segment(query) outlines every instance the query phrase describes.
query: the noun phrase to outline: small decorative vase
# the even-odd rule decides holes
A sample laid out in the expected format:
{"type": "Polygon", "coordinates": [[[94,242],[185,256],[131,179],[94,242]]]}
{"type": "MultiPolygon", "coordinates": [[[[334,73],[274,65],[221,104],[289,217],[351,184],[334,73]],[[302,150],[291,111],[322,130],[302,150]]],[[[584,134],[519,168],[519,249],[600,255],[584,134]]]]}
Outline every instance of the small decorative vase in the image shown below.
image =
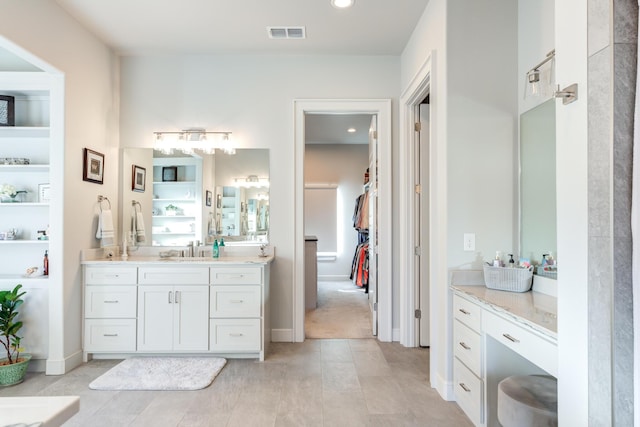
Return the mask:
{"type": "Polygon", "coordinates": [[[2,362],[6,362],[6,358],[0,361],[0,386],[11,386],[22,382],[26,373],[28,365],[32,357],[31,354],[21,354],[18,363],[5,365],[1,365],[2,362]]]}

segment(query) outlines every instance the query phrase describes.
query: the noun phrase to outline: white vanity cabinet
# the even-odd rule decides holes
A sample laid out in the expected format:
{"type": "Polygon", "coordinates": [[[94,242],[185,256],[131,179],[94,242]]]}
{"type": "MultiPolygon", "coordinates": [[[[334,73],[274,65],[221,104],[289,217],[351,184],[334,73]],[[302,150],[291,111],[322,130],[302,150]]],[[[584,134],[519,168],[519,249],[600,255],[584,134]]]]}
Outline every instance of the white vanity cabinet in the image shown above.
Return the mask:
{"type": "Polygon", "coordinates": [[[137,269],[133,267],[87,267],[84,271],[84,332],[83,336],[85,361],[88,353],[99,352],[113,353],[136,351],[136,293],[137,269]]]}
{"type": "Polygon", "coordinates": [[[152,352],[173,351],[208,351],[208,331],[207,324],[208,318],[209,276],[208,267],[161,266],[163,267],[140,267],[138,273],[138,351],[152,352]]]}
{"type": "Polygon", "coordinates": [[[180,353],[219,354],[231,357],[256,357],[263,361],[270,340],[268,307],[269,301],[269,263],[272,258],[246,257],[234,262],[233,257],[209,261],[182,259],[175,261],[148,260],[138,256],[139,260],[117,261],[93,261],[84,263],[84,344],[83,348],[85,360],[92,354],[136,354],[180,353]]]}
{"type": "Polygon", "coordinates": [[[475,426],[497,426],[497,387],[501,380],[512,375],[550,374],[557,377],[556,301],[553,297],[536,292],[518,293],[490,290],[482,286],[455,286],[453,290],[453,367],[454,393],[456,401],[475,426]]]}

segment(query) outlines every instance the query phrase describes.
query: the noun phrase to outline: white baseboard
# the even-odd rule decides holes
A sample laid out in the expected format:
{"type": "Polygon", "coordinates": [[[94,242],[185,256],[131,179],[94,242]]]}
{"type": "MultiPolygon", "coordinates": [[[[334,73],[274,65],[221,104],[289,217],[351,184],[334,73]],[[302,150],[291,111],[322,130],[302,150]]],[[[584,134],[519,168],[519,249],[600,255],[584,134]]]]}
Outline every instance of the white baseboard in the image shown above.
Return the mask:
{"type": "Polygon", "coordinates": [[[271,334],[271,342],[294,342],[293,335],[293,330],[291,329],[272,329],[271,334]]]}
{"type": "Polygon", "coordinates": [[[400,342],[400,336],[401,338],[400,330],[399,328],[395,328],[393,329],[392,330],[392,341],[395,342],[400,342]]]}
{"type": "Polygon", "coordinates": [[[62,375],[81,365],[83,362],[82,351],[78,351],[62,359],[57,360],[47,359],[45,371],[46,375],[62,375]]]}
{"type": "Polygon", "coordinates": [[[443,399],[447,401],[456,401],[453,388],[453,383],[449,381],[445,381],[441,376],[437,376],[434,384],[432,381],[432,385],[443,399]]]}

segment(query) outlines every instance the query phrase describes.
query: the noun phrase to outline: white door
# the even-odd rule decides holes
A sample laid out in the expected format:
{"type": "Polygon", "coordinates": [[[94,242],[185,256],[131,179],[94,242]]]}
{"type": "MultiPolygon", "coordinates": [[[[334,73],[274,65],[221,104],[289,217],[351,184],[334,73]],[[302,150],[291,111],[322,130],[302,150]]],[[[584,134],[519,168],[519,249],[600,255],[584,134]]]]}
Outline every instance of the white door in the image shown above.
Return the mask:
{"type": "Polygon", "coordinates": [[[174,295],[173,288],[169,286],[138,286],[138,322],[137,349],[140,351],[167,351],[172,350],[172,339],[169,331],[173,331],[173,303],[174,295]]]}
{"type": "Polygon", "coordinates": [[[197,286],[174,286],[174,301],[173,308],[174,312],[173,337],[173,346],[174,350],[188,351],[207,351],[209,334],[208,332],[209,320],[209,285],[201,285],[197,286]]]}
{"type": "Polygon", "coordinates": [[[370,183],[368,192],[369,202],[369,259],[368,292],[370,307],[372,315],[372,332],[375,337],[378,333],[378,303],[377,281],[378,275],[377,262],[378,246],[377,220],[378,200],[377,194],[378,188],[378,178],[377,163],[378,149],[377,126],[377,115],[373,115],[369,132],[369,181],[370,183]]]}
{"type": "Polygon", "coordinates": [[[430,289],[429,278],[429,160],[429,131],[430,127],[429,114],[429,104],[419,104],[419,112],[420,124],[416,146],[416,177],[419,191],[416,191],[416,245],[420,248],[416,252],[416,276],[419,299],[419,306],[420,314],[418,322],[419,336],[419,345],[423,347],[430,347],[430,321],[429,298],[430,289]]]}

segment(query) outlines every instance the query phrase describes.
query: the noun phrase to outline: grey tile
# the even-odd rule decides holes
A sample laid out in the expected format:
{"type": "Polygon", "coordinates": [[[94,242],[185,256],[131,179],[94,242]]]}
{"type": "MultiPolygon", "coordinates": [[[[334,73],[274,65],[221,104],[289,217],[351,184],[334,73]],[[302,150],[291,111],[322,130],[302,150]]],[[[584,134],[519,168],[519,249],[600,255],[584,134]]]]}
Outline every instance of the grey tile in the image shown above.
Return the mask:
{"type": "Polygon", "coordinates": [[[353,354],[355,366],[359,377],[368,376],[389,376],[393,373],[382,352],[378,349],[377,351],[354,351],[353,354]]]}
{"type": "Polygon", "coordinates": [[[359,378],[367,406],[370,414],[403,414],[408,413],[408,405],[402,394],[401,388],[391,376],[367,376],[359,378]]]}
{"type": "Polygon", "coordinates": [[[608,46],[612,43],[610,34],[611,34],[610,22],[611,20],[611,6],[609,0],[588,0],[588,55],[590,56],[608,46]]]}
{"type": "Polygon", "coordinates": [[[356,369],[353,362],[324,362],[322,368],[322,373],[323,389],[327,391],[348,392],[360,392],[360,385],[356,369]]]}
{"type": "Polygon", "coordinates": [[[323,362],[331,361],[332,362],[352,362],[353,360],[348,340],[324,340],[321,344],[321,358],[323,362]]]}

